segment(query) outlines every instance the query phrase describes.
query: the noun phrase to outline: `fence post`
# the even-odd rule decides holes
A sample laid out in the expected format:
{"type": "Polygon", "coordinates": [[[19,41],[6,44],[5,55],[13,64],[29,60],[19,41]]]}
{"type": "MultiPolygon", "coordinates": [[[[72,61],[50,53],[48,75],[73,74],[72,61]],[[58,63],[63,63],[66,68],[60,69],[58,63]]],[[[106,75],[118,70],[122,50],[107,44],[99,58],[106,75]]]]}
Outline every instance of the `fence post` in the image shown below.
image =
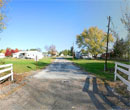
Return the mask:
{"type": "Polygon", "coordinates": [[[128,79],[129,81],[130,79],[130,65],[128,69],[129,69],[128,72],[129,70],[128,74],[129,72],[128,79]]]}
{"type": "MultiPolygon", "coordinates": [[[[128,81],[130,81],[130,71],[130,67],[129,65],[128,71],[129,75],[128,76],[128,81]]],[[[129,84],[127,88],[127,90],[129,90],[130,92],[130,82],[129,83],[129,84]]]]}
{"type": "Polygon", "coordinates": [[[11,64],[11,81],[13,81],[13,64],[11,64]]]}
{"type": "Polygon", "coordinates": [[[116,77],[117,69],[117,63],[115,61],[115,68],[114,77],[114,81],[116,81],[116,77]]]}

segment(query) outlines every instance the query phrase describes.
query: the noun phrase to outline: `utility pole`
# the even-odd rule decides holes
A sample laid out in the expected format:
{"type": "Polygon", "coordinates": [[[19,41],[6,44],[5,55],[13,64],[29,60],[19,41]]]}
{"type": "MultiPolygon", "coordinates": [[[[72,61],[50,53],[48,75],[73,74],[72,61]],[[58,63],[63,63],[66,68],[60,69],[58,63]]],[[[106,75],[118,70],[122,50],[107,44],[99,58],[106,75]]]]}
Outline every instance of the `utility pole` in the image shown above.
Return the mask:
{"type": "Polygon", "coordinates": [[[72,59],[74,59],[74,42],[71,48],[71,51],[72,59]]]}
{"type": "Polygon", "coordinates": [[[107,41],[106,52],[105,65],[105,71],[109,70],[108,69],[107,64],[107,59],[108,49],[109,37],[110,26],[110,22],[111,18],[109,15],[108,20],[108,28],[107,37],[107,41]]]}
{"type": "Polygon", "coordinates": [[[74,42],[73,44],[73,60],[75,55],[74,48],[74,42]]]}

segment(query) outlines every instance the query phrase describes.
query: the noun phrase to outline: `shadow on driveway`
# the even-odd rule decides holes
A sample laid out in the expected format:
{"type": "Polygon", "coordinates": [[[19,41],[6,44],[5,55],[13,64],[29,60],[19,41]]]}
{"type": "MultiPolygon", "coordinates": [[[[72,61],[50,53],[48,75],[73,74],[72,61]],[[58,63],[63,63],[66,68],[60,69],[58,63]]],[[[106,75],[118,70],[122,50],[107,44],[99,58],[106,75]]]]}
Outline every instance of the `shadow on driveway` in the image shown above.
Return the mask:
{"type": "Polygon", "coordinates": [[[119,109],[119,110],[124,108],[118,106],[115,102],[116,101],[112,101],[111,102],[110,97],[112,99],[113,97],[120,101],[122,103],[129,108],[130,107],[129,102],[126,102],[123,98],[116,95],[115,95],[110,87],[107,83],[104,84],[107,91],[107,93],[105,94],[101,91],[103,90],[99,90],[98,87],[97,81],[96,77],[93,77],[92,80],[93,90],[89,90],[90,82],[90,78],[88,77],[87,76],[83,89],[84,92],[87,92],[93,103],[98,110],[104,110],[108,109],[104,106],[103,102],[104,103],[111,107],[113,109],[117,109],[115,110],[119,109]],[[100,97],[101,100],[102,98],[103,104],[99,99],[100,98],[97,98],[99,97],[100,97]],[[98,95],[98,96],[98,97],[96,96],[98,95]],[[109,96],[110,98],[108,98],[109,96]]]}

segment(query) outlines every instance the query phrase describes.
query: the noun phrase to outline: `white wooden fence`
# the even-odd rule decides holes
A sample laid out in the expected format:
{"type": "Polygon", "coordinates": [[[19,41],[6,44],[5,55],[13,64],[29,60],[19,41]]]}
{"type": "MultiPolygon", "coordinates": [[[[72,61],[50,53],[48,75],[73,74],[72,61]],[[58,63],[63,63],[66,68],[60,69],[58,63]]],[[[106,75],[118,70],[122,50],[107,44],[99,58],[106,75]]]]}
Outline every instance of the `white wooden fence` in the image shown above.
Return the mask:
{"type": "Polygon", "coordinates": [[[115,77],[114,77],[114,80],[116,81],[117,76],[121,80],[127,85],[127,90],[130,91],[130,65],[127,65],[127,64],[122,64],[122,63],[115,62],[115,77]],[[127,80],[120,75],[119,75],[118,71],[119,71],[125,74],[128,75],[128,80],[127,80]],[[121,68],[121,67],[127,68],[126,69],[121,68]],[[118,66],[121,66],[121,67],[118,66]],[[117,71],[117,70],[119,70],[117,71]]]}
{"type": "Polygon", "coordinates": [[[10,73],[8,73],[8,74],[1,77],[0,76],[0,81],[5,79],[9,77],[11,77],[11,81],[13,81],[13,64],[7,64],[3,65],[0,65],[0,74],[4,73],[5,72],[10,71],[10,73]],[[1,68],[5,68],[6,69],[1,69],[1,68]],[[7,68],[8,67],[10,68],[7,68]]]}

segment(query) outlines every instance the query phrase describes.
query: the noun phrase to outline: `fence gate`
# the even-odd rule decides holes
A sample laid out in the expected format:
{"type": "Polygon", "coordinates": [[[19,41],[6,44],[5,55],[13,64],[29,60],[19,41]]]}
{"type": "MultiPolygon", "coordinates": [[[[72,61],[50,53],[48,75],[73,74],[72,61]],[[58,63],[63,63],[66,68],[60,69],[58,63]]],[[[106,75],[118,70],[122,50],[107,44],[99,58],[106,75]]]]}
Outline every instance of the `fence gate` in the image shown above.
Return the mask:
{"type": "Polygon", "coordinates": [[[120,63],[116,62],[115,63],[115,75],[114,80],[116,81],[117,76],[122,82],[123,80],[123,84],[124,82],[127,86],[127,90],[130,91],[130,65],[120,63]],[[128,75],[128,80],[124,78],[120,75],[119,76],[119,71],[127,75],[128,75]]]}
{"type": "Polygon", "coordinates": [[[0,74],[10,71],[10,72],[4,75],[3,74],[1,78],[0,76],[0,81],[5,79],[9,77],[11,77],[11,81],[13,81],[13,64],[7,64],[3,65],[0,65],[0,74]],[[3,68],[3,69],[2,70],[2,68],[3,68]]]}

